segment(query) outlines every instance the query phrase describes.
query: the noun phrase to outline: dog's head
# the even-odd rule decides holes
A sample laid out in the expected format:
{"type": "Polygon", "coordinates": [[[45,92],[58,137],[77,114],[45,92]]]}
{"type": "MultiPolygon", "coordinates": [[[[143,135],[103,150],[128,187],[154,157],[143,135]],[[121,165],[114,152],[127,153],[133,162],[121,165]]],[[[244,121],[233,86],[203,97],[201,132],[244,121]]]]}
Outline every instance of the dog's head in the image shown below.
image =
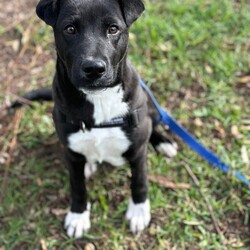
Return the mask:
{"type": "Polygon", "coordinates": [[[54,29],[56,47],[58,56],[65,66],[68,76],[74,86],[84,92],[94,91],[112,86],[118,83],[118,79],[120,66],[126,56],[128,40],[128,30],[130,26],[140,15],[144,9],[143,3],[139,0],[40,0],[36,10],[38,16],[54,29]]]}

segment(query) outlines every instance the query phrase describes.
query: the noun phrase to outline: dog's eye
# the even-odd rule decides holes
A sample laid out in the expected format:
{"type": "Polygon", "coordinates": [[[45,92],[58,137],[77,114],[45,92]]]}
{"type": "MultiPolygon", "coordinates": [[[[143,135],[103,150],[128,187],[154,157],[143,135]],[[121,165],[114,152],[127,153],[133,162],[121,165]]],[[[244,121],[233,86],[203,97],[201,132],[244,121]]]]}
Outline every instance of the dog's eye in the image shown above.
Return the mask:
{"type": "Polygon", "coordinates": [[[64,30],[66,33],[71,35],[76,34],[76,29],[73,25],[70,25],[66,26],[64,30]]]}
{"type": "Polygon", "coordinates": [[[111,25],[108,29],[108,34],[114,35],[118,33],[119,31],[119,27],[116,25],[111,25]]]}

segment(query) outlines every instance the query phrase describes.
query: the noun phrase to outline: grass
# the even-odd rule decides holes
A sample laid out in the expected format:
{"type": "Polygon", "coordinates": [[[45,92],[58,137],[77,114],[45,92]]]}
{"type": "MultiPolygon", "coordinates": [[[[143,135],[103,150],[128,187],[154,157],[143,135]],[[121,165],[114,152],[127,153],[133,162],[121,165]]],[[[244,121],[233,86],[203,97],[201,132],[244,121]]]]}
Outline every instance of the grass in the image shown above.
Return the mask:
{"type": "MultiPolygon", "coordinates": [[[[174,160],[166,159],[149,149],[148,166],[149,174],[167,176],[173,181],[192,184],[190,189],[167,189],[156,183],[150,183],[150,197],[152,209],[152,221],[150,227],[142,234],[135,237],[131,235],[124,219],[129,193],[129,167],[115,169],[103,165],[97,174],[88,184],[92,206],[92,229],[83,239],[75,241],[66,237],[62,224],[69,202],[69,188],[67,172],[64,168],[62,158],[59,152],[60,146],[54,131],[50,113],[52,104],[36,105],[33,110],[24,108],[18,134],[18,143],[13,155],[4,198],[0,208],[0,249],[36,249],[40,249],[43,242],[47,249],[82,249],[87,242],[93,242],[101,249],[155,249],[249,249],[250,245],[250,190],[236,179],[215,169],[179,141],[179,153],[174,160]],[[223,235],[216,233],[207,205],[201,195],[201,190],[211,205],[223,235]],[[200,182],[200,187],[195,186],[184,167],[185,163],[189,165],[200,182]]],[[[173,116],[207,146],[217,153],[232,169],[239,170],[250,178],[249,171],[249,163],[244,160],[241,152],[245,150],[250,156],[249,113],[250,102],[248,85],[240,80],[240,76],[249,72],[249,54],[250,14],[248,1],[208,0],[175,0],[169,1],[157,0],[146,2],[146,11],[131,29],[129,58],[134,64],[143,78],[148,82],[161,104],[168,109],[173,116]]],[[[30,47],[41,43],[46,53],[51,53],[52,34],[50,29],[39,22],[34,35],[30,40],[30,47]]],[[[48,64],[44,66],[43,78],[48,85],[54,70],[50,60],[48,64]]],[[[9,141],[13,135],[10,129],[1,139],[2,148],[7,150],[9,141]]],[[[32,79],[32,87],[40,84],[41,78],[34,75],[32,79]]],[[[1,124],[7,127],[13,117],[7,117],[1,124]]],[[[16,32],[25,28],[19,26],[16,32]]],[[[4,166],[0,171],[2,176],[4,166]]]]}

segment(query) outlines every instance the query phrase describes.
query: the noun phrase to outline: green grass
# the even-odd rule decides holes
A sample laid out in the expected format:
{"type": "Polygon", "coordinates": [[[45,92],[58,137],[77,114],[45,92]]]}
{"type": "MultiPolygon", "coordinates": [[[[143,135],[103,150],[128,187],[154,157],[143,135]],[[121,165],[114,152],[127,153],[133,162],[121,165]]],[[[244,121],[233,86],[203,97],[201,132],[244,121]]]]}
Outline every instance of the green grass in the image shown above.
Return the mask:
{"type": "MultiPolygon", "coordinates": [[[[166,176],[177,183],[181,182],[191,184],[190,190],[161,188],[158,183],[150,183],[150,197],[152,209],[152,224],[142,235],[135,237],[130,233],[124,219],[129,193],[129,167],[115,169],[105,166],[101,167],[96,176],[88,182],[88,186],[92,208],[91,212],[92,226],[91,231],[83,239],[76,241],[67,238],[63,229],[63,221],[69,202],[69,188],[67,172],[64,168],[50,114],[51,104],[37,105],[34,110],[25,109],[18,133],[18,143],[13,158],[8,179],[4,202],[0,205],[0,245],[6,249],[40,249],[42,238],[48,249],[78,249],[87,242],[94,242],[101,249],[113,250],[132,249],[249,249],[250,245],[249,227],[250,223],[250,190],[236,179],[215,169],[179,141],[179,153],[174,160],[166,159],[149,149],[148,166],[149,174],[166,176]],[[183,164],[188,164],[200,182],[200,188],[210,203],[224,236],[217,235],[205,201],[185,169],[183,164]]],[[[203,143],[217,153],[232,169],[239,170],[250,178],[249,171],[249,163],[244,163],[241,154],[242,147],[246,147],[250,156],[250,134],[244,123],[249,123],[250,108],[249,90],[246,84],[237,82],[237,75],[249,72],[249,60],[250,8],[247,1],[211,0],[174,0],[170,1],[160,0],[147,0],[146,11],[131,29],[129,59],[133,62],[141,76],[148,82],[161,104],[178,120],[203,143]],[[239,136],[233,136],[231,132],[232,125],[239,129],[239,136]]],[[[38,28],[30,43],[35,45],[41,42],[43,47],[51,52],[52,32],[42,24],[38,28]]],[[[43,78],[50,80],[55,68],[51,65],[44,65],[46,74],[43,78]]],[[[5,144],[12,135],[7,134],[5,144]]],[[[34,85],[40,80],[34,77],[34,85]]]]}

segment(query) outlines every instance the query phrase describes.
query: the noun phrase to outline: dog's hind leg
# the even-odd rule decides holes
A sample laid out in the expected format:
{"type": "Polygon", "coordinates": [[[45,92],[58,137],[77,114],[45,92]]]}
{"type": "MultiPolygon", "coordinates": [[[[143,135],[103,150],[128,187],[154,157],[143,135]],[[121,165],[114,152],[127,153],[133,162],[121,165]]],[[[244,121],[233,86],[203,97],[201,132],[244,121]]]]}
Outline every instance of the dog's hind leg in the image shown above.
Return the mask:
{"type": "Polygon", "coordinates": [[[161,153],[166,156],[172,159],[175,155],[176,157],[178,147],[176,142],[169,138],[171,137],[165,132],[167,131],[160,131],[159,129],[160,119],[159,114],[150,101],[149,104],[149,114],[152,121],[153,128],[152,131],[150,138],[150,142],[151,144],[158,153],[161,153]]]}
{"type": "Polygon", "coordinates": [[[83,234],[89,230],[91,225],[90,220],[90,204],[87,203],[87,193],[85,185],[84,167],[86,162],[85,157],[79,154],[75,153],[68,149],[65,149],[65,156],[68,168],[69,168],[70,179],[71,193],[72,200],[71,203],[71,208],[67,215],[66,214],[65,222],[64,226],[67,231],[67,235],[70,237],[80,238],[83,234]]]}
{"type": "Polygon", "coordinates": [[[176,156],[178,147],[176,142],[175,142],[171,139],[167,137],[168,136],[164,134],[157,131],[156,127],[154,127],[150,138],[150,142],[156,151],[170,158],[174,158],[172,157],[176,156]]]}
{"type": "Polygon", "coordinates": [[[151,144],[157,152],[162,154],[172,159],[175,155],[176,157],[178,147],[176,142],[173,141],[170,137],[166,131],[161,131],[158,129],[161,121],[159,113],[152,102],[153,101],[148,101],[149,113],[152,123],[152,127],[153,127],[151,135],[149,140],[151,144]]]}

